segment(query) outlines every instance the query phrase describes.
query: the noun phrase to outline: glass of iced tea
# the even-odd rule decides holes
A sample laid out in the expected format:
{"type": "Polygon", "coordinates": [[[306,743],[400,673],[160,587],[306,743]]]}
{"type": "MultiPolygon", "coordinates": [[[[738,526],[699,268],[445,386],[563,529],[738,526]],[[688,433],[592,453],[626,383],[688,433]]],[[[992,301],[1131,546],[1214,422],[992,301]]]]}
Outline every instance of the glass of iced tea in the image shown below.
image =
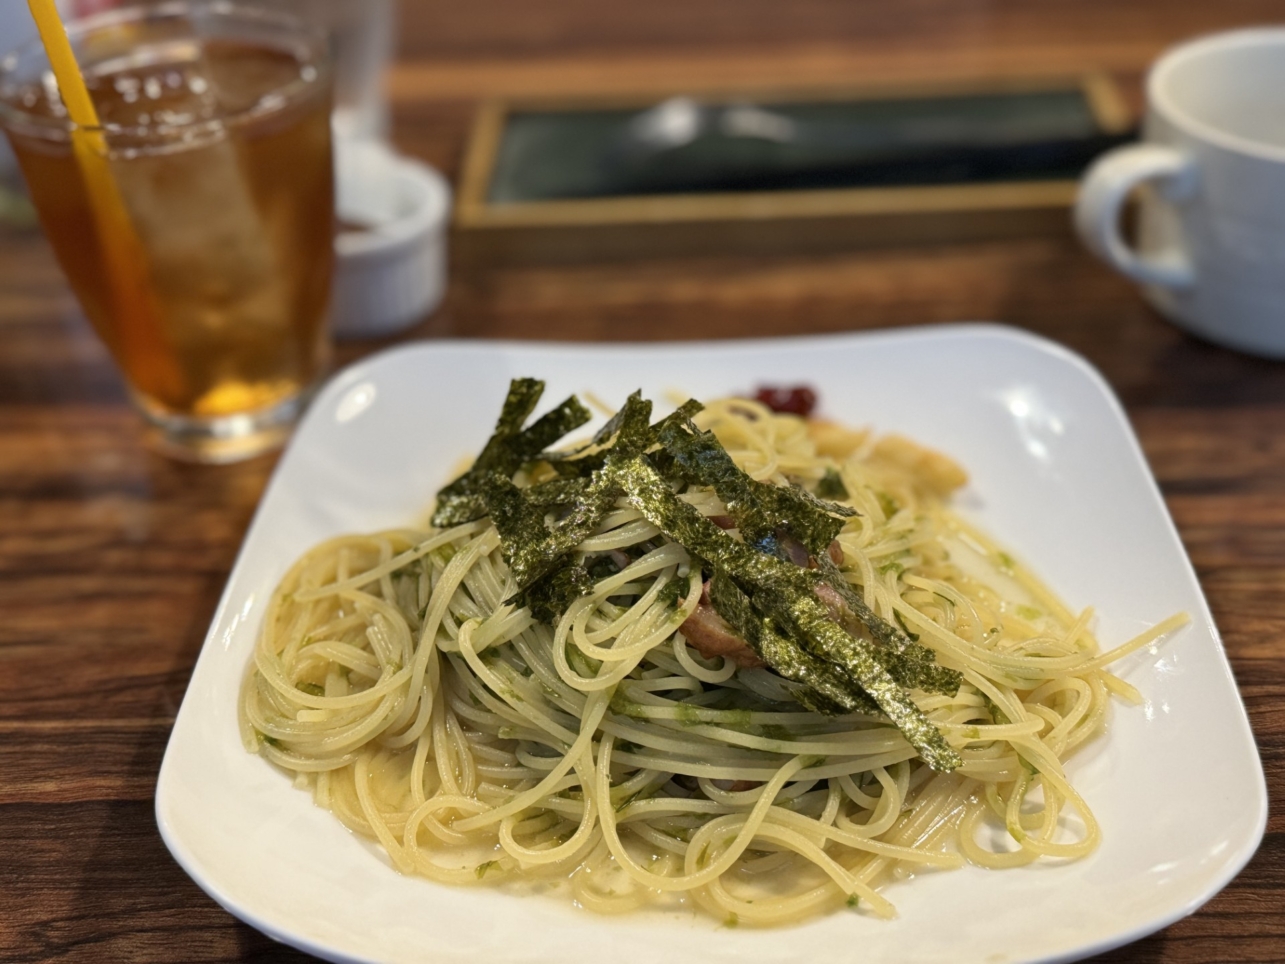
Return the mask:
{"type": "Polygon", "coordinates": [[[170,454],[202,462],[232,462],[273,448],[285,438],[328,362],[327,311],[333,262],[334,208],[330,115],[332,83],[326,35],[283,14],[219,3],[183,2],[117,10],[68,24],[68,32],[99,116],[101,137],[71,124],[38,41],[0,60],[0,121],[17,156],[46,233],[87,317],[118,363],[157,443],[170,454]],[[78,137],[82,153],[90,133],[106,161],[123,216],[108,219],[72,143],[78,137]]]}

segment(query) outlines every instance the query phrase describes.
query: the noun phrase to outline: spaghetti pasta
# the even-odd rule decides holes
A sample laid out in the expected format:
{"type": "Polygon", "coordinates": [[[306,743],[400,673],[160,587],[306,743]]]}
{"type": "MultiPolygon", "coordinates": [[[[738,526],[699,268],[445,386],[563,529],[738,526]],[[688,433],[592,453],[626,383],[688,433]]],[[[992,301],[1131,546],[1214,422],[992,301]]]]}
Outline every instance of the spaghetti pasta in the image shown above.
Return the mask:
{"type": "MultiPolygon", "coordinates": [[[[562,454],[543,450],[562,434],[544,425],[540,448],[519,453],[521,420],[504,422],[473,472],[442,491],[439,526],[345,536],[312,549],[291,568],[273,596],[239,700],[246,747],[286,771],[354,832],[377,840],[399,870],[452,884],[515,883],[568,886],[580,905],[602,913],[689,901],[727,923],[773,925],[848,905],[885,918],[895,911],[879,887],[906,871],[961,866],[1013,867],[1045,857],[1081,858],[1098,844],[1100,827],[1063,770],[1065,759],[1102,729],[1112,694],[1136,702],[1138,693],[1106,669],[1113,660],[1156,641],[1186,620],[1179,615],[1104,654],[1091,631],[1092,612],[1072,613],[1029,570],[950,510],[947,500],[965,477],[956,464],[903,438],[882,438],[731,398],[650,427],[639,410],[625,411],[587,446],[562,454]],[[746,505],[777,497],[759,482],[791,495],[816,524],[765,533],[746,505]],[[720,613],[741,649],[712,655],[698,630],[701,614],[720,613]],[[737,469],[707,485],[690,475],[719,462],[712,438],[737,469]],[[764,556],[763,571],[739,568],[754,551],[764,556]],[[559,569],[531,546],[555,546],[559,569]],[[703,468],[683,467],[700,444],[703,468]]],[[[559,429],[577,413],[564,402],[559,429]]]]}

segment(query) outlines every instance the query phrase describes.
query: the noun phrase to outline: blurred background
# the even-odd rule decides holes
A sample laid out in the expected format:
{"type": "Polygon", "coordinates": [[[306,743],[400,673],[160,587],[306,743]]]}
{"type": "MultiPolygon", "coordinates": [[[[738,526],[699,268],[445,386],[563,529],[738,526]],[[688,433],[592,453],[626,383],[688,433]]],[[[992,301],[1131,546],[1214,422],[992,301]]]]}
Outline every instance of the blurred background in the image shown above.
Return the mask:
{"type": "MultiPolygon", "coordinates": [[[[1141,109],[1141,84],[1147,66],[1163,49],[1192,35],[1280,18],[1283,8],[1272,0],[1229,0],[1216,4],[1178,0],[902,0],[653,0],[641,4],[622,0],[402,0],[391,12],[392,36],[373,41],[393,45],[397,59],[386,77],[387,111],[369,122],[407,155],[426,161],[458,186],[476,113],[487,100],[516,98],[661,97],[690,92],[836,88],[1082,75],[1097,70],[1112,78],[1134,122],[1141,109]]],[[[1066,232],[1038,232],[1020,241],[980,242],[969,236],[928,247],[864,246],[858,251],[805,252],[803,262],[777,250],[770,261],[705,254],[666,259],[663,249],[623,264],[583,263],[533,269],[489,263],[486,257],[454,261],[444,304],[411,335],[526,335],[555,338],[683,338],[776,333],[783,311],[796,332],[966,319],[995,319],[1050,330],[1058,315],[1073,311],[1094,330],[1070,335],[1075,348],[1100,347],[1120,326],[1096,331],[1093,303],[1147,313],[1125,282],[1090,262],[1066,232]]],[[[348,11],[378,6],[351,0],[267,0],[335,23],[348,11]]],[[[23,0],[1,0],[0,47],[26,31],[23,0]]],[[[73,14],[110,5],[111,0],[62,0],[73,14]]],[[[31,221],[18,205],[10,221],[31,221]]]]}

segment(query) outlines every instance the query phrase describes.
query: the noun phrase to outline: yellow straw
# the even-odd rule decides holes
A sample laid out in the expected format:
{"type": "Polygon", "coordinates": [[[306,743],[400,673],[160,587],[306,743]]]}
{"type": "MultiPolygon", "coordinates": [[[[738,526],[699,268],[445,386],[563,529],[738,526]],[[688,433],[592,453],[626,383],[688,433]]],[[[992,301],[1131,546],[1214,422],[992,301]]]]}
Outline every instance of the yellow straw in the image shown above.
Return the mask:
{"type": "Polygon", "coordinates": [[[97,232],[114,303],[115,324],[103,336],[111,343],[117,343],[134,370],[125,373],[133,378],[144,377],[145,384],[137,386],[168,401],[182,397],[182,377],[172,357],[165,349],[167,341],[148,276],[146,253],[132,223],[108,163],[108,147],[95,106],[80,71],[66,31],[53,0],[27,0],[61,94],[73,124],[72,142],[97,232]]]}

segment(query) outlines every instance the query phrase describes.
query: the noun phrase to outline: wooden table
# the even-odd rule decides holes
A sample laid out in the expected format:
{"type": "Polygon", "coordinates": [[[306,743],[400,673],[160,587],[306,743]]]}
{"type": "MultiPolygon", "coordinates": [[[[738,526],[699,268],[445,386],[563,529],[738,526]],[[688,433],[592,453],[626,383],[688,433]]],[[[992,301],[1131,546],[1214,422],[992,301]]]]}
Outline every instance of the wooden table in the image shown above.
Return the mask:
{"type": "MultiPolygon", "coordinates": [[[[232,919],[201,893],[170,858],[155,829],[151,797],[166,740],[220,592],[274,459],[225,468],[180,466],[150,453],[104,349],[92,336],[38,234],[0,235],[0,959],[20,961],[285,961],[305,959],[232,919]]],[[[1003,320],[1061,341],[1099,366],[1126,404],[1211,602],[1244,694],[1274,796],[1285,795],[1285,628],[1285,365],[1243,357],[1193,340],[1165,323],[1066,236],[1015,241],[841,253],[817,257],[658,259],[641,263],[456,273],[444,308],[407,337],[689,339],[839,331],[964,320],[1003,320]]],[[[473,104],[486,95],[746,84],[768,72],[816,82],[1104,67],[1116,73],[1135,96],[1144,66],[1165,46],[1192,33],[1280,17],[1280,3],[1255,0],[1027,0],[653,0],[638,4],[617,0],[405,0],[402,62],[392,79],[398,142],[454,176],[473,104]]],[[[1285,961],[1285,823],[1277,812],[1257,857],[1227,889],[1193,917],[1100,960],[1118,962],[1285,961]]],[[[340,351],[349,360],[382,345],[353,344],[340,351]]]]}

